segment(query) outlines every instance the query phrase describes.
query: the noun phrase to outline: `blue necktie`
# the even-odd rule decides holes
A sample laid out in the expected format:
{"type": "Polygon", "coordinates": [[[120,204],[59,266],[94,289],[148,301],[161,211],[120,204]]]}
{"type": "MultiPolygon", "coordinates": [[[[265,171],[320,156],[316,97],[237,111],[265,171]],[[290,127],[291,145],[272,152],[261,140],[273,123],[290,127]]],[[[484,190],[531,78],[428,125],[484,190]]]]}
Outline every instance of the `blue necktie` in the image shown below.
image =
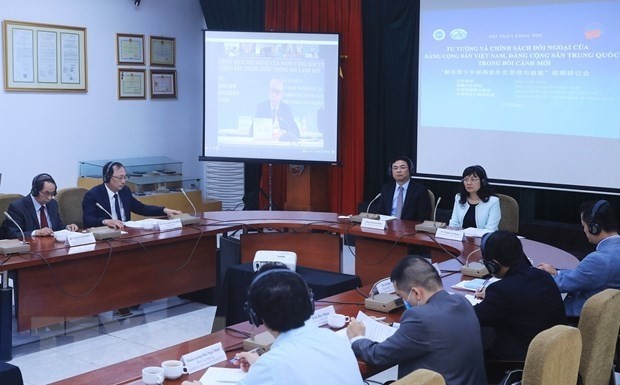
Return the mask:
{"type": "Polygon", "coordinates": [[[399,186],[398,189],[397,201],[396,206],[396,211],[395,216],[400,219],[401,217],[403,205],[403,192],[404,190],[402,186],[399,186]]]}

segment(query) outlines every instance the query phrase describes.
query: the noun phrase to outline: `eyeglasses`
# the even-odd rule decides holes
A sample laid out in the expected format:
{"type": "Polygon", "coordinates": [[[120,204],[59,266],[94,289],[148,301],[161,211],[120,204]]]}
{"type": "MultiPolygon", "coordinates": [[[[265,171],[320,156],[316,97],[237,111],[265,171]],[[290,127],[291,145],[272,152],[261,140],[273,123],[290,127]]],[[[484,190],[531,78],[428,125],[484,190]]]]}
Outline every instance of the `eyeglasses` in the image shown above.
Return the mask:
{"type": "Polygon", "coordinates": [[[114,178],[118,180],[127,180],[130,178],[126,175],[117,176],[113,175],[112,178],[114,178]]]}
{"type": "Polygon", "coordinates": [[[57,195],[57,192],[55,191],[51,192],[47,191],[40,191],[40,195],[41,194],[46,197],[53,197],[57,195]]]}
{"type": "Polygon", "coordinates": [[[476,177],[464,177],[466,178],[462,178],[462,182],[465,183],[475,183],[480,181],[480,178],[476,177]]]}

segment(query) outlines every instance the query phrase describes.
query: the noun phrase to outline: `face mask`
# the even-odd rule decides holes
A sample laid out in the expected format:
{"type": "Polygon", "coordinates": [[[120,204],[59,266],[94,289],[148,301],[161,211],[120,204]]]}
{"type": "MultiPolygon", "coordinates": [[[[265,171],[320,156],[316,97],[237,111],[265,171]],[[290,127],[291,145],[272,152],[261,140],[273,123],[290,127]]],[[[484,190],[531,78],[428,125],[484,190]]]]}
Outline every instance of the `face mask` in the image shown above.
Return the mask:
{"type": "Polygon", "coordinates": [[[412,289],[410,289],[407,299],[404,301],[404,305],[406,309],[407,310],[412,308],[413,306],[409,303],[409,299],[412,292],[412,289]]]}

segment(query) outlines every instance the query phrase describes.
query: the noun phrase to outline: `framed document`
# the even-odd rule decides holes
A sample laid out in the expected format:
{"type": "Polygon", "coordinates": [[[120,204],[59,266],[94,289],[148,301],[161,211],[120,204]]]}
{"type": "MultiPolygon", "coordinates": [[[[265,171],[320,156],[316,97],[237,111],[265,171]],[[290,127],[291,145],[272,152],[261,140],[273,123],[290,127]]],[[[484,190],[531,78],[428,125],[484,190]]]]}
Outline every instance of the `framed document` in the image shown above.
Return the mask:
{"type": "Polygon", "coordinates": [[[150,70],[150,85],[151,97],[152,99],[161,98],[177,98],[176,70],[150,70]]]}
{"type": "Polygon", "coordinates": [[[135,64],[144,65],[144,35],[124,34],[117,33],[116,37],[117,47],[117,64],[135,64]]]}
{"type": "Polygon", "coordinates": [[[175,38],[166,37],[150,36],[150,65],[155,66],[164,66],[175,67],[175,38]]]}
{"type": "Polygon", "coordinates": [[[6,91],[54,91],[59,92],[70,91],[87,92],[86,41],[86,28],[33,23],[5,20],[3,24],[4,40],[4,86],[6,91]]]}
{"type": "Polygon", "coordinates": [[[146,94],[145,69],[132,69],[118,68],[118,99],[146,99],[146,94]]]}

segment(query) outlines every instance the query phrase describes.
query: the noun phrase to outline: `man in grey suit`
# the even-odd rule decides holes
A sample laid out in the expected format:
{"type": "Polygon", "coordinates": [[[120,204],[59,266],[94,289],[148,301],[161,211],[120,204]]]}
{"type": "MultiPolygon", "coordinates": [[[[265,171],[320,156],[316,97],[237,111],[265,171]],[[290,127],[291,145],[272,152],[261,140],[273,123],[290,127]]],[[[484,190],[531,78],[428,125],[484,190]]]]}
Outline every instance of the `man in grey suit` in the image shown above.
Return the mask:
{"type": "Polygon", "coordinates": [[[444,290],[439,275],[433,266],[425,259],[417,256],[406,256],[394,267],[390,278],[398,294],[404,301],[406,308],[401,317],[399,329],[390,337],[383,342],[378,343],[364,337],[365,329],[364,325],[352,319],[347,329],[347,334],[352,344],[352,348],[355,354],[369,364],[385,367],[399,365],[397,377],[401,378],[417,369],[424,368],[438,372],[443,376],[447,385],[479,385],[487,383],[483,359],[483,351],[479,324],[472,306],[462,295],[451,295],[444,290]]]}

